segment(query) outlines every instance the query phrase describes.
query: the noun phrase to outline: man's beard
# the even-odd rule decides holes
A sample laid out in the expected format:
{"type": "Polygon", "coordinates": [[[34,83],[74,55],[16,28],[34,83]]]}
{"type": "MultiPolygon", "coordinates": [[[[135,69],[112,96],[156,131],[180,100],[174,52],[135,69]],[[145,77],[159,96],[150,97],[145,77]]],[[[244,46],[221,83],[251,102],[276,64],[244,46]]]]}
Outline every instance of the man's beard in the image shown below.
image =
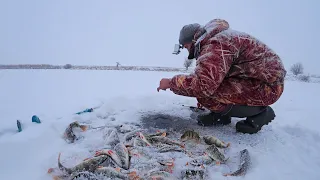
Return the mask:
{"type": "Polygon", "coordinates": [[[188,59],[194,59],[195,57],[195,47],[196,46],[192,45],[189,52],[188,59]]]}

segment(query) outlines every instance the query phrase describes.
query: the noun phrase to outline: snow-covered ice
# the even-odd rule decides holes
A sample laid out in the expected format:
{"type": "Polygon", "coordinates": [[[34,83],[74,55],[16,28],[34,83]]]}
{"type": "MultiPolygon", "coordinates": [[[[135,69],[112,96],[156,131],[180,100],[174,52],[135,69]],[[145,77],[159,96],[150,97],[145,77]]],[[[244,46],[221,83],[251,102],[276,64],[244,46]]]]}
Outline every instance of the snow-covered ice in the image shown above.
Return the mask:
{"type": "MultiPolygon", "coordinates": [[[[99,145],[101,135],[100,131],[83,133],[83,139],[73,144],[66,143],[62,138],[62,134],[68,124],[75,120],[95,126],[110,124],[139,123],[146,127],[174,129],[178,132],[186,128],[197,128],[201,134],[211,134],[231,143],[229,154],[234,155],[246,147],[251,155],[252,167],[248,172],[244,179],[280,180],[287,179],[293,180],[304,179],[313,180],[320,179],[320,133],[317,113],[320,109],[317,104],[320,100],[320,83],[309,83],[287,80],[284,93],[280,100],[272,106],[277,114],[276,119],[269,125],[264,127],[262,131],[254,135],[236,134],[234,126],[238,119],[233,119],[232,124],[224,127],[208,128],[198,127],[192,119],[192,112],[182,105],[196,106],[196,99],[174,95],[171,91],[156,92],[160,78],[170,77],[178,73],[154,72],[120,71],[55,70],[2,70],[0,74],[0,98],[1,102],[0,113],[0,158],[2,162],[0,170],[0,179],[18,180],[23,179],[41,180],[52,179],[47,173],[48,168],[56,167],[58,153],[62,151],[62,158],[65,165],[70,166],[80,161],[99,145]],[[91,113],[80,115],[73,114],[88,108],[93,107],[103,105],[91,113]],[[15,120],[20,120],[23,125],[23,131],[18,134],[15,120]],[[38,115],[42,123],[38,124],[30,122],[33,115],[38,115]],[[153,119],[153,115],[162,116],[163,121],[153,119]]],[[[240,179],[235,177],[225,177],[215,168],[210,173],[211,179],[240,179]]]]}

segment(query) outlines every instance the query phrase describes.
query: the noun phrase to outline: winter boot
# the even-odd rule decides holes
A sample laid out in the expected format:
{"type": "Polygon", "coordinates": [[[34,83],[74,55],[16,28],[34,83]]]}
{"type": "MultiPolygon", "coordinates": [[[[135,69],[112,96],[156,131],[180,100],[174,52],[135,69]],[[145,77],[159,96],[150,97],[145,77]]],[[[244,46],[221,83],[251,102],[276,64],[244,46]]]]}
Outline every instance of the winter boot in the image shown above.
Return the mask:
{"type": "Polygon", "coordinates": [[[210,112],[209,114],[198,116],[198,120],[197,118],[198,123],[197,124],[202,126],[206,126],[221,125],[226,125],[231,123],[231,117],[229,116],[222,116],[221,114],[213,112],[210,112]]]}
{"type": "Polygon", "coordinates": [[[273,110],[270,106],[266,106],[268,107],[260,107],[260,111],[259,109],[254,110],[254,108],[252,107],[248,107],[248,109],[252,108],[251,115],[250,113],[250,109],[248,112],[246,120],[242,120],[236,123],[236,130],[239,132],[252,134],[256,133],[261,130],[262,126],[267,125],[273,120],[274,120],[275,116],[276,116],[273,110]]]}
{"type": "Polygon", "coordinates": [[[226,125],[231,123],[231,117],[246,118],[246,120],[242,120],[236,123],[236,130],[239,132],[252,134],[257,132],[260,131],[263,125],[267,125],[269,123],[275,118],[275,114],[273,110],[270,106],[253,106],[237,105],[233,105],[226,111],[222,113],[216,113],[212,112],[206,115],[199,116],[198,119],[198,125],[205,126],[222,125],[226,125]]]}

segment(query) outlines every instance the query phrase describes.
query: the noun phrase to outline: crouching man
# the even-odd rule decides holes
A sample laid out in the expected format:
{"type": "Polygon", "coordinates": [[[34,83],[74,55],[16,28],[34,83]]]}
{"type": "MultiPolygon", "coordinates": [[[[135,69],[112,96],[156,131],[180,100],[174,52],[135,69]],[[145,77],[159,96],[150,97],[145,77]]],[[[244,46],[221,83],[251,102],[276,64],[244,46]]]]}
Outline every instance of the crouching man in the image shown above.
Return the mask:
{"type": "Polygon", "coordinates": [[[244,120],[238,121],[236,125],[236,131],[244,133],[256,133],[261,130],[262,126],[266,125],[272,121],[275,117],[274,110],[269,106],[278,100],[284,91],[284,79],[286,72],[279,56],[265,44],[254,37],[248,34],[229,29],[229,23],[221,19],[213,19],[203,27],[197,23],[186,25],[180,31],[179,43],[181,48],[186,48],[189,53],[188,59],[196,59],[196,65],[195,72],[189,75],[177,75],[169,79],[163,77],[157,90],[165,90],[169,88],[174,94],[191,97],[195,97],[200,105],[208,109],[212,112],[198,117],[198,124],[203,126],[224,125],[231,123],[231,117],[247,118],[244,120]]]}

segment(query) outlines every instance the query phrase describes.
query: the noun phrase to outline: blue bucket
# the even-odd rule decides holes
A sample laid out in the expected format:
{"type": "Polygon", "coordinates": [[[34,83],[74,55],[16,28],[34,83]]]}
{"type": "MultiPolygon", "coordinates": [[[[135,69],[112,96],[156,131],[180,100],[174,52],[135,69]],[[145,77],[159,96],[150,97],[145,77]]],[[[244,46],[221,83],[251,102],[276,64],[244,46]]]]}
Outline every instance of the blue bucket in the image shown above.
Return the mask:
{"type": "Polygon", "coordinates": [[[22,126],[19,120],[17,120],[17,124],[18,132],[21,132],[22,130],[22,126]]]}
{"type": "Polygon", "coordinates": [[[41,123],[40,118],[39,120],[39,116],[38,118],[35,114],[33,117],[32,115],[32,122],[41,123]]]}

